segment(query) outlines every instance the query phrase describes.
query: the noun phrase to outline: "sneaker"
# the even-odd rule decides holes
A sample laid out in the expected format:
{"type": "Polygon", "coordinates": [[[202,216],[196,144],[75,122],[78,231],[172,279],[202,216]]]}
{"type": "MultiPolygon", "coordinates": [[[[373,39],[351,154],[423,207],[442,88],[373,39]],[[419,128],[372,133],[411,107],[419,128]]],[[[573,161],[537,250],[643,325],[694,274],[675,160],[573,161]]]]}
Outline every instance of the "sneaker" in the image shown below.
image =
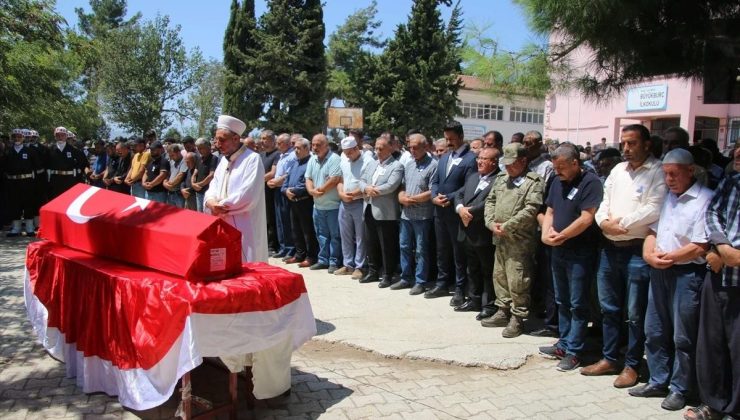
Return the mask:
{"type": "Polygon", "coordinates": [[[335,274],[338,270],[339,269],[335,266],[331,265],[328,268],[328,274],[335,274]]]}
{"type": "Polygon", "coordinates": [[[560,348],[555,345],[551,346],[545,346],[539,347],[539,354],[544,357],[550,359],[554,360],[558,359],[563,359],[567,354],[560,348]]]}
{"type": "Polygon", "coordinates": [[[510,316],[510,312],[500,309],[492,316],[488,318],[481,319],[481,325],[485,327],[504,327],[508,325],[510,316]]]}
{"type": "Polygon", "coordinates": [[[334,272],[335,275],[350,275],[353,273],[353,269],[345,266],[343,266],[334,272]]]}
{"type": "Polygon", "coordinates": [[[360,279],[364,276],[363,272],[359,269],[355,269],[352,273],[351,278],[355,280],[359,280],[360,279]]]}
{"type": "Polygon", "coordinates": [[[575,355],[566,354],[560,361],[557,365],[556,369],[561,372],[565,372],[573,370],[580,366],[580,361],[575,355]]]}

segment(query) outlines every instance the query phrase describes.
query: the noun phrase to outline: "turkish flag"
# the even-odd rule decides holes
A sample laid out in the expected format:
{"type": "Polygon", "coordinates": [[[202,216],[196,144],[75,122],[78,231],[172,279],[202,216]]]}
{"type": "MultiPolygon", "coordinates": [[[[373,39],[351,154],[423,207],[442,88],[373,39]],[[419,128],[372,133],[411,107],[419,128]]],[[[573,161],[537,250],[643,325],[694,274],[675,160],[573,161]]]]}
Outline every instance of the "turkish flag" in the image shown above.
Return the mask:
{"type": "Polygon", "coordinates": [[[241,271],[241,233],[225,222],[212,216],[83,184],[78,184],[41,208],[40,213],[41,228],[38,236],[74,249],[173,274],[194,281],[211,281],[233,276],[241,271]]]}

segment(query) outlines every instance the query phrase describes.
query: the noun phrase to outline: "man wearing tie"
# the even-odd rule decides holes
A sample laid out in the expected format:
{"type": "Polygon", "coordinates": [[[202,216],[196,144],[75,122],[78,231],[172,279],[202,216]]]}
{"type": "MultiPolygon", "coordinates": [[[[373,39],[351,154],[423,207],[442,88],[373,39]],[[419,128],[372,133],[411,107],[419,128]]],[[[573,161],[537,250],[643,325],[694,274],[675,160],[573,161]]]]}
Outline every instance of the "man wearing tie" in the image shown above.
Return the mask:
{"type": "Polygon", "coordinates": [[[476,317],[477,321],[491,316],[496,312],[493,289],[493,258],[495,251],[492,239],[492,233],[485,225],[484,214],[485,202],[495,178],[499,173],[498,161],[499,153],[497,149],[490,147],[482,149],[476,160],[478,172],[467,178],[464,188],[455,198],[455,210],[460,218],[460,222],[458,239],[464,243],[470,286],[467,300],[462,304],[454,308],[455,311],[481,311],[476,317]]]}
{"type": "Polygon", "coordinates": [[[437,173],[432,182],[432,202],[435,206],[435,232],[437,244],[437,252],[438,274],[436,286],[424,294],[425,298],[434,298],[448,296],[448,287],[454,280],[455,292],[450,302],[450,306],[457,306],[464,303],[464,291],[467,283],[466,260],[462,243],[457,241],[458,233],[459,219],[454,209],[454,198],[461,191],[468,176],[476,171],[475,156],[464,142],[464,134],[462,125],[456,121],[451,121],[444,127],[444,135],[450,150],[440,158],[437,173]]]}

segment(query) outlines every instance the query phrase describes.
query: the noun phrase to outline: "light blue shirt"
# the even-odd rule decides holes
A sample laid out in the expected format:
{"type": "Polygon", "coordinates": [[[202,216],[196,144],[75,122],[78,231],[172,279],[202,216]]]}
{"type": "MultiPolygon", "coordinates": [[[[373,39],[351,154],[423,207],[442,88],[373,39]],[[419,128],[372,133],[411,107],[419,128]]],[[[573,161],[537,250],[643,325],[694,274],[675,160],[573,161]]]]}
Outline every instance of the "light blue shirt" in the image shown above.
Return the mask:
{"type": "Polygon", "coordinates": [[[292,167],[295,163],[297,161],[295,153],[293,148],[290,148],[289,150],[281,154],[278,161],[276,165],[275,177],[278,178],[289,173],[292,167]]]}
{"type": "MultiPolygon", "coordinates": [[[[320,163],[317,155],[312,155],[308,163],[306,170],[305,178],[312,180],[315,189],[324,185],[330,177],[341,177],[342,173],[340,165],[341,158],[335,153],[329,151],[324,159],[320,163]]],[[[320,197],[314,197],[314,208],[318,210],[334,210],[339,208],[340,199],[336,188],[332,188],[320,197]]]]}
{"type": "Polygon", "coordinates": [[[365,167],[374,160],[367,158],[364,154],[361,154],[356,161],[352,162],[345,156],[342,157],[340,165],[342,175],[343,191],[354,191],[359,188],[360,176],[365,167]]]}

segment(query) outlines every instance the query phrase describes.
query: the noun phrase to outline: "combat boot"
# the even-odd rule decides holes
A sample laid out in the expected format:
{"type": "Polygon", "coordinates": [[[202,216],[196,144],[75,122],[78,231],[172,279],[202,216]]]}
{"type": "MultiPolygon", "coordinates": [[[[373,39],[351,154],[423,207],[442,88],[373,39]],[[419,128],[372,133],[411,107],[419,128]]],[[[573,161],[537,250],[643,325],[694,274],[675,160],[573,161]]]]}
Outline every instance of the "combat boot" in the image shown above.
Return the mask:
{"type": "Polygon", "coordinates": [[[502,332],[502,336],[505,338],[512,338],[520,336],[522,333],[522,318],[514,315],[510,319],[508,324],[502,332]]]}
{"type": "Polygon", "coordinates": [[[509,309],[501,308],[492,316],[481,320],[481,325],[485,327],[504,327],[508,325],[511,314],[509,309]]]}

